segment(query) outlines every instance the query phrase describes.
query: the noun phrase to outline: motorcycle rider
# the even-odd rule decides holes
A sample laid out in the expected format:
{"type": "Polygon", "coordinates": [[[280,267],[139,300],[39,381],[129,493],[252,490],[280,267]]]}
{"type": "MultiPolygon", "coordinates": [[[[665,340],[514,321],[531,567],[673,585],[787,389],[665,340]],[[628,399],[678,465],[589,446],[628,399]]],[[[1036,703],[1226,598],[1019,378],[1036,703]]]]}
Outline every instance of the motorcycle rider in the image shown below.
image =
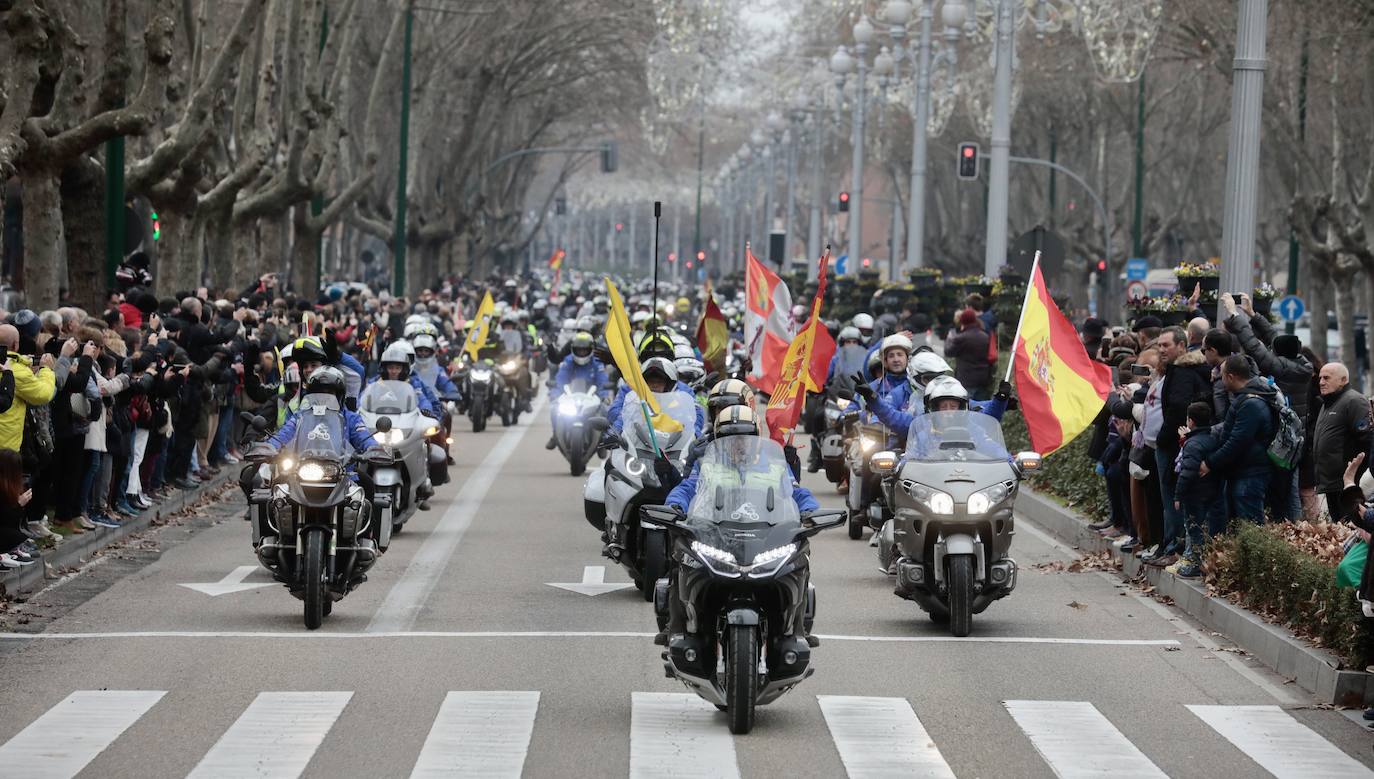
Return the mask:
{"type": "MultiPolygon", "coordinates": [[[[595,390],[604,404],[609,397],[609,380],[603,364],[593,356],[595,342],[590,334],[578,332],[569,343],[570,354],[559,366],[554,382],[549,391],[551,421],[556,421],[558,398],[562,395],[564,387],[576,381],[582,381],[595,390]]],[[[551,450],[557,448],[557,434],[552,432],[545,448],[551,450]]]]}
{"type": "Polygon", "coordinates": [[[922,413],[945,410],[959,410],[957,401],[962,397],[962,407],[986,414],[1000,421],[1009,403],[1011,395],[1011,385],[1004,380],[992,400],[980,402],[969,400],[967,392],[959,382],[951,376],[939,375],[926,386],[923,401],[907,410],[896,407],[867,384],[855,389],[869,404],[869,409],[886,425],[895,431],[900,431],[899,437],[904,438],[913,420],[922,413]],[[951,403],[956,403],[951,407],[944,407],[951,403]]]}
{"type": "Polygon", "coordinates": [[[440,365],[436,356],[437,340],[431,328],[427,331],[422,331],[415,334],[411,340],[415,358],[413,374],[417,376],[433,395],[444,398],[461,395],[459,390],[449,377],[446,370],[440,365]]]}
{"type": "Polygon", "coordinates": [[[865,369],[866,348],[863,343],[860,331],[857,327],[850,325],[840,329],[836,351],[830,362],[827,372],[826,381],[827,386],[837,377],[847,379],[855,374],[860,373],[865,369]]]}
{"type": "MultiPolygon", "coordinates": [[[[679,381],[673,355],[675,347],[671,337],[665,329],[646,335],[639,345],[639,356],[641,363],[641,370],[652,392],[678,391],[685,393],[695,405],[695,394],[692,388],[679,381]]],[[[611,432],[618,435],[622,428],[622,411],[627,394],[631,391],[628,385],[623,381],[607,413],[611,432]]],[[[705,426],[705,412],[698,404],[696,412],[695,435],[700,436],[705,426]]]]}
{"type": "Polygon", "coordinates": [[[436,419],[441,416],[439,403],[431,388],[410,368],[414,358],[414,350],[407,341],[398,341],[385,348],[380,361],[380,374],[372,379],[369,384],[384,380],[407,382],[416,391],[417,405],[421,412],[436,419]]]}
{"type": "MultiPolygon", "coordinates": [[[[950,376],[940,376],[931,382],[927,389],[924,406],[926,413],[967,411],[972,406],[974,411],[984,413],[999,420],[1006,405],[1005,395],[1001,400],[986,401],[983,408],[978,408],[976,402],[971,402],[967,391],[959,381],[950,376]]],[[[938,449],[940,442],[936,439],[940,431],[933,429],[917,432],[921,439],[908,442],[907,449],[921,453],[938,449]]],[[[986,446],[979,446],[980,451],[986,449],[999,449],[1006,454],[1009,462],[1014,460],[1001,444],[990,441],[980,428],[973,427],[968,429],[968,434],[981,439],[986,446]]]]}
{"type": "MultiPolygon", "coordinates": [[[[726,409],[735,406],[742,406],[753,409],[755,405],[756,395],[754,390],[744,381],[737,379],[726,379],[716,383],[708,393],[706,401],[706,413],[708,419],[715,419],[726,409]]],[[[685,469],[689,472],[714,438],[714,425],[704,431],[702,435],[695,439],[689,449],[684,462],[685,469]]]]}
{"type": "MultiPolygon", "coordinates": [[[[725,473],[711,473],[716,464],[698,462],[693,467],[691,473],[670,492],[665,502],[685,515],[694,498],[703,475],[711,482],[748,480],[753,473],[742,474],[731,469],[725,473]]],[[[673,554],[668,574],[669,590],[668,594],[669,614],[667,627],[655,637],[655,644],[666,645],[675,637],[684,636],[686,631],[686,606],[678,596],[684,587],[676,585],[681,569],[677,564],[679,554],[673,554]]],[[[760,432],[757,416],[751,407],[740,405],[723,408],[713,425],[713,439],[718,440],[731,436],[758,436],[760,432]]],[[[792,496],[803,518],[820,507],[813,494],[793,479],[792,496]]],[[[787,465],[769,464],[766,470],[759,471],[763,483],[769,486],[778,483],[787,471],[787,465]]],[[[807,633],[804,623],[805,608],[799,608],[793,630],[795,635],[804,636],[808,646],[819,646],[819,639],[807,633]]],[[[799,566],[799,572],[803,579],[799,591],[805,594],[808,590],[809,566],[799,566]]]]}
{"type": "Polygon", "coordinates": [[[874,345],[874,330],[875,324],[874,319],[870,314],[864,313],[859,313],[854,316],[851,321],[851,325],[857,329],[860,334],[861,341],[865,346],[874,345]]]}
{"type": "Polygon", "coordinates": [[[532,394],[531,377],[529,369],[526,336],[519,328],[519,319],[517,313],[512,310],[502,315],[497,339],[501,346],[501,360],[517,359],[519,364],[514,381],[518,404],[526,413],[532,409],[530,398],[532,394]]]}
{"type": "Polygon", "coordinates": [[[888,406],[894,409],[901,409],[906,407],[910,399],[913,388],[907,377],[907,366],[909,357],[912,351],[912,344],[909,338],[901,334],[895,334],[882,340],[879,353],[883,374],[869,383],[855,380],[855,392],[868,400],[870,391],[875,398],[879,398],[888,406]]]}

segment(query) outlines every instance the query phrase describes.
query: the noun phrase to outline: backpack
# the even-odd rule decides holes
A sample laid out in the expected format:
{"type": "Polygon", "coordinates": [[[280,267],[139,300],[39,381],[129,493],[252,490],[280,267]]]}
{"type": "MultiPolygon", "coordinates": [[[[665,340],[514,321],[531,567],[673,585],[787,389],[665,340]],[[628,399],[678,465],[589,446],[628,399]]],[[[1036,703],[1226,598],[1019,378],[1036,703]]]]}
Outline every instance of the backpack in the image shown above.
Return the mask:
{"type": "Polygon", "coordinates": [[[1276,392],[1273,400],[1267,402],[1276,419],[1276,430],[1265,452],[1273,464],[1285,470],[1291,470],[1295,468],[1301,456],[1305,433],[1304,425],[1283,393],[1275,388],[1276,392]]]}
{"type": "Polygon", "coordinates": [[[33,473],[47,467],[51,462],[55,448],[51,420],[51,408],[48,404],[28,405],[25,414],[23,436],[21,444],[21,454],[26,471],[33,473]]]}

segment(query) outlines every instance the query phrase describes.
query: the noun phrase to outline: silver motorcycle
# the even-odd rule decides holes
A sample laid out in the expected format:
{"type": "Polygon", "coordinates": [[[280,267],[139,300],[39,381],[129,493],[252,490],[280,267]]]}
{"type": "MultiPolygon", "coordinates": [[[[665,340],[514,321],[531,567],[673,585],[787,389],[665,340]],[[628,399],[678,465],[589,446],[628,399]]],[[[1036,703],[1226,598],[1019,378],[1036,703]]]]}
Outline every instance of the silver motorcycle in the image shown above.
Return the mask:
{"type": "Polygon", "coordinates": [[[894,518],[880,538],[880,550],[896,557],[896,595],[917,603],[936,622],[948,621],[952,635],[968,636],[973,615],[983,612],[992,602],[1010,594],[1017,584],[1018,567],[1008,553],[1015,534],[1013,508],[1019,484],[1024,475],[1041,467],[1041,455],[1026,451],[1013,457],[1008,453],[997,419],[975,411],[941,411],[918,416],[909,427],[906,450],[899,460],[895,452],[883,451],[873,456],[870,468],[882,478],[894,518]]]}
{"type": "Polygon", "coordinates": [[[374,502],[378,512],[378,547],[384,551],[388,548],[391,536],[400,531],[416,510],[418,502],[430,498],[434,493],[429,470],[434,460],[445,461],[446,454],[429,440],[439,433],[439,421],[420,413],[415,389],[406,381],[380,380],[366,387],[359,400],[359,413],[379,444],[395,455],[396,465],[373,473],[377,491],[374,502]]]}

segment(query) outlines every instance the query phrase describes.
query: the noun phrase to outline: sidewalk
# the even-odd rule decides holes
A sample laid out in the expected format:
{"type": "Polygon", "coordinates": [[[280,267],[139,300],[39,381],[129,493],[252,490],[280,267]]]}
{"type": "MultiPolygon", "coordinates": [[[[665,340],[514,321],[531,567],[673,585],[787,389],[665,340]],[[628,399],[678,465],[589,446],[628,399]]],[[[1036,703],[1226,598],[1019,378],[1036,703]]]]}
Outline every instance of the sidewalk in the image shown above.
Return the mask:
{"type": "Polygon", "coordinates": [[[61,572],[81,568],[94,556],[104,550],[150,528],[165,517],[180,513],[204,497],[215,492],[234,479],[238,472],[231,467],[223,467],[218,475],[193,490],[177,490],[145,512],[125,521],[118,528],[103,528],[80,535],[67,536],[56,548],[42,550],[41,560],[36,564],[0,574],[0,592],[11,595],[30,592],[42,588],[46,582],[63,577],[61,572]]]}
{"type": "Polygon", "coordinates": [[[1319,702],[1352,707],[1364,707],[1374,701],[1374,674],[1346,668],[1338,657],[1303,640],[1281,626],[1268,622],[1223,598],[1209,595],[1201,580],[1183,579],[1162,569],[1146,565],[1133,555],[1123,555],[1110,541],[1088,527],[1089,520],[1046,495],[1040,495],[1022,484],[1017,499],[1016,512],[1060,542],[1085,554],[1109,553],[1120,565],[1120,577],[1131,582],[1146,581],[1154,587],[1152,594],[1171,599],[1175,606],[1209,629],[1223,635],[1274,671],[1313,695],[1319,702]]]}

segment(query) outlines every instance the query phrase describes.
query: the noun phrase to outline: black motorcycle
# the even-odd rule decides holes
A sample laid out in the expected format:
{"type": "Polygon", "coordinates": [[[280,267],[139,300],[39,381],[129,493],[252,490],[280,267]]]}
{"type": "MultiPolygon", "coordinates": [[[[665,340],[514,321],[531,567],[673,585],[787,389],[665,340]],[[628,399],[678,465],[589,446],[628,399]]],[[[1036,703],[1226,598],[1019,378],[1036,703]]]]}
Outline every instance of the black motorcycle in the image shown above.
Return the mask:
{"type": "Polygon", "coordinates": [[[471,422],[473,433],[485,431],[488,417],[493,413],[497,395],[497,379],[492,365],[486,361],[479,361],[471,364],[468,369],[462,394],[467,402],[467,414],[471,422]]]}
{"type": "MultiPolygon", "coordinates": [[[[374,519],[372,467],[393,466],[394,455],[380,448],[351,454],[339,404],[334,395],[314,394],[304,397],[295,436],[278,451],[263,442],[250,449],[239,481],[247,493],[251,510],[257,507],[262,536],[255,539],[257,559],[304,604],[304,623],[309,630],[318,629],[334,604],[366,580],[366,574],[379,557],[378,524],[374,519]],[[358,483],[350,477],[349,467],[358,466],[358,483]]],[[[264,432],[267,423],[259,416],[252,421],[253,429],[264,432]]],[[[383,417],[377,429],[389,432],[390,420],[383,417]]]]}
{"type": "MultiPolygon", "coordinates": [[[[686,605],[686,634],[670,637],[664,671],[728,714],[732,733],[748,733],[753,726],[755,706],[772,702],[813,673],[806,633],[815,612],[814,588],[809,584],[808,537],[845,522],[844,511],[828,511],[802,515],[792,496],[792,474],[782,447],[774,441],[748,436],[731,436],[711,442],[699,460],[698,490],[685,516],[667,505],[641,507],[641,523],[666,529],[673,538],[677,597],[686,605]]],[[[655,605],[661,621],[666,620],[669,607],[668,578],[663,578],[655,587],[655,605]]]]}

